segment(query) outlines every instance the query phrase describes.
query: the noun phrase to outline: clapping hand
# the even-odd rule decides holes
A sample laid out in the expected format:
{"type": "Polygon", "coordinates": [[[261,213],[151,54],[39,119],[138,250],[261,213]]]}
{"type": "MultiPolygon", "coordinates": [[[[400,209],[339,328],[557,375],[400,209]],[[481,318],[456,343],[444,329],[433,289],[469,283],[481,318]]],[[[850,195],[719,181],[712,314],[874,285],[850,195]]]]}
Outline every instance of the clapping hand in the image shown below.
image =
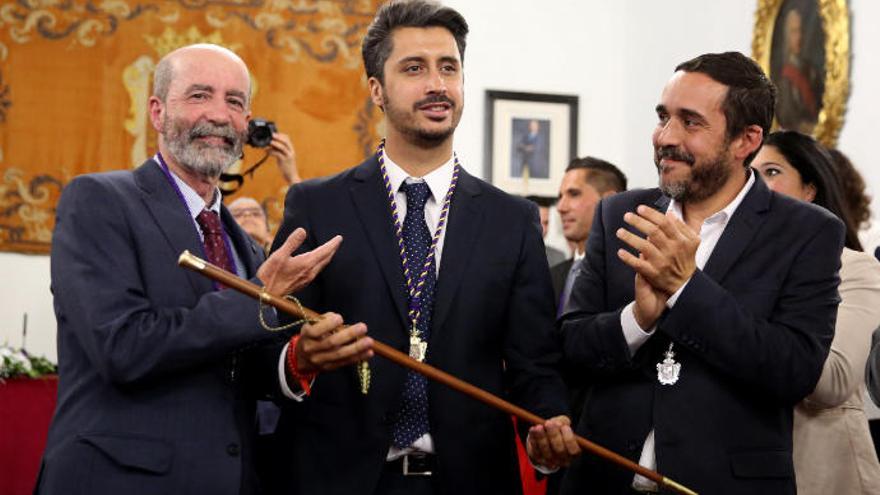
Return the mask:
{"type": "Polygon", "coordinates": [[[663,310],[669,297],[688,281],[696,269],[695,255],[700,242],[699,235],[671,213],[664,214],[644,205],[639,205],[635,212],[629,212],[624,215],[624,221],[646,236],[641,237],[623,228],[618,229],[617,237],[638,252],[638,257],[625,249],[618,249],[618,257],[636,272],[634,314],[640,327],[645,330],[652,327],[663,310]]]}

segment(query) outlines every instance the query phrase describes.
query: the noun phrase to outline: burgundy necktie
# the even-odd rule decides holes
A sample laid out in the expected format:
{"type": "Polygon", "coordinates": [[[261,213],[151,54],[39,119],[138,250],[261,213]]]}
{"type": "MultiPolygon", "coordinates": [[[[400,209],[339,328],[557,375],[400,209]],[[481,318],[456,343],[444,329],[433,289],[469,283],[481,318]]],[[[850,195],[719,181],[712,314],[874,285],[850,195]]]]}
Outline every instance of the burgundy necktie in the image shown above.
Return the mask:
{"type": "MultiPolygon", "coordinates": [[[[207,261],[234,274],[236,271],[233,264],[231,253],[228,252],[224,238],[221,223],[219,217],[214,211],[204,210],[195,218],[201,228],[204,235],[204,248],[207,261]]],[[[226,287],[218,284],[219,288],[226,287]]]]}

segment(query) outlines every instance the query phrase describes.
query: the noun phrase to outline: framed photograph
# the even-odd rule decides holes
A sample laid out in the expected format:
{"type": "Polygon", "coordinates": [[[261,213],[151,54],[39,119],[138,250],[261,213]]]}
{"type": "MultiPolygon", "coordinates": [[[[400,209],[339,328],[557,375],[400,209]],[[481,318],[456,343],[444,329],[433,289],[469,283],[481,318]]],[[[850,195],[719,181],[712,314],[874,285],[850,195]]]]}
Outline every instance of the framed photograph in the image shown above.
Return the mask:
{"type": "Polygon", "coordinates": [[[577,154],[578,96],[572,96],[487,90],[486,95],[486,111],[484,161],[486,179],[507,192],[518,195],[556,196],[566,166],[577,154]]]}
{"type": "Polygon", "coordinates": [[[759,0],[752,48],[754,59],[759,62],[778,89],[775,119],[775,127],[798,131],[815,136],[823,144],[833,147],[842,126],[849,89],[849,67],[850,61],[849,38],[849,14],[846,0],[759,0]]]}

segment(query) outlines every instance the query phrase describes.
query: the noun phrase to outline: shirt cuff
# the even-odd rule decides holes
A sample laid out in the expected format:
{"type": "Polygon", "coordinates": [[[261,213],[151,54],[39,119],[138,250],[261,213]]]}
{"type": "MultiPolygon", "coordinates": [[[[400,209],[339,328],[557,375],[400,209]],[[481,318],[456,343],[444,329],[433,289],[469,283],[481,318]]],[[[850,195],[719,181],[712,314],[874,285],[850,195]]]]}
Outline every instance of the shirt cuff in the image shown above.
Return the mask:
{"type": "MultiPolygon", "coordinates": [[[[289,342],[283,348],[279,357],[278,372],[280,387],[284,396],[298,402],[302,402],[306,395],[305,391],[301,390],[298,384],[296,386],[297,391],[295,392],[289,385],[287,381],[285,369],[287,351],[289,346],[289,342]]],[[[314,384],[315,378],[313,377],[310,383],[310,387],[314,384]]]]}
{"type": "MultiPolygon", "coordinates": [[[[530,457],[526,454],[530,464],[536,471],[544,475],[550,475],[558,471],[560,468],[549,468],[545,466],[538,464],[534,463],[530,457]]],[[[531,433],[527,434],[526,444],[528,443],[528,439],[531,433]]]]}
{"type": "Polygon", "coordinates": [[[633,356],[638,350],[653,334],[656,329],[656,325],[651,328],[647,331],[641,329],[636,320],[634,314],[634,308],[635,300],[622,309],[620,320],[623,334],[629,348],[630,356],[633,356]]]}

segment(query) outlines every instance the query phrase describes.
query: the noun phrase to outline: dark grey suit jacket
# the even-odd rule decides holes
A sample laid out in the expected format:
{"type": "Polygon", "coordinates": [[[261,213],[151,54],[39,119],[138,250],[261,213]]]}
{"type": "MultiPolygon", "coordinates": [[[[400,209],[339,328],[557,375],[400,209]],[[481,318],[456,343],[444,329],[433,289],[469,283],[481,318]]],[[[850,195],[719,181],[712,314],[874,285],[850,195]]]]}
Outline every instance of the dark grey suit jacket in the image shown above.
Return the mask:
{"type": "MultiPolygon", "coordinates": [[[[254,401],[245,391],[241,359],[233,359],[237,351],[273,336],[259,327],[256,302],[232,290],[214,291],[211,280],[176,265],[179,254],[186,249],[203,257],[201,240],[187,209],[159,167],[151,160],[135,170],[78,176],[64,190],[59,204],[51,257],[51,281],[58,327],[59,377],[58,405],[50,430],[37,492],[47,494],[122,494],[197,493],[228,494],[247,493],[257,489],[250,460],[254,423],[254,401]]],[[[262,252],[239,227],[224,207],[221,220],[244,265],[247,277],[253,277],[263,258],[262,252]]]]}
{"type": "MultiPolygon", "coordinates": [[[[842,223],[827,210],[771,192],[758,178],[730,220],[703,270],[696,271],[673,307],[662,314],[655,333],[632,357],[621,330],[620,312],[633,298],[634,272],[617,257],[616,250],[627,246],[616,238],[616,229],[627,226],[622,217],[640,204],[655,205],[664,212],[669,201],[656,189],[625,192],[605,199],[599,204],[588,242],[585,267],[577,279],[562,328],[566,361],[592,383],[577,432],[637,462],[649,430],[655,428],[657,471],[703,494],[795,494],[792,454],[792,411],[794,405],[814,389],[829,351],[839,299],[837,289],[843,237],[842,223]],[[681,372],[679,381],[671,386],[658,384],[656,367],[672,341],[681,372]]],[[[562,493],[629,493],[633,475],[590,456],[583,456],[569,469],[562,493]]]]}

